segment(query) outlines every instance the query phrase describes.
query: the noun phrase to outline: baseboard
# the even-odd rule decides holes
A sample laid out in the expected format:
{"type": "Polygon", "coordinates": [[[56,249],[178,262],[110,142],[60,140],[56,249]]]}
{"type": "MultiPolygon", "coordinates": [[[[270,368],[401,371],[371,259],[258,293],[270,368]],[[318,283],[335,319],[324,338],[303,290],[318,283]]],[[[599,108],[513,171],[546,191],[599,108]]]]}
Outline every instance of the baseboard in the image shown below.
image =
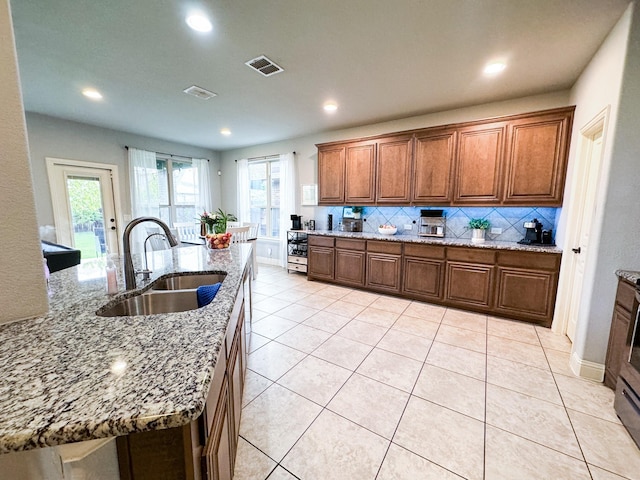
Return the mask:
{"type": "Polygon", "coordinates": [[[260,264],[274,265],[279,266],[279,259],[275,258],[266,257],[262,257],[258,256],[256,261],[260,264]]]}
{"type": "Polygon", "coordinates": [[[570,359],[570,367],[573,373],[580,377],[597,382],[603,382],[605,369],[605,365],[599,363],[583,360],[578,356],[576,352],[573,352],[570,359]]]}

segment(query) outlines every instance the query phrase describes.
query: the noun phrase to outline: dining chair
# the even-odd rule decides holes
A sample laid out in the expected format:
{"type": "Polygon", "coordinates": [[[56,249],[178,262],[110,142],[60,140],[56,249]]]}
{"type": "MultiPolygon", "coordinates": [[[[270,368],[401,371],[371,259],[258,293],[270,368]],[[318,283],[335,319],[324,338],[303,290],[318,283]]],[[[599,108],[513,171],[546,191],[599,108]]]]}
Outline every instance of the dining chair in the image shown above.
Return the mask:
{"type": "Polygon", "coordinates": [[[199,233],[200,235],[200,223],[196,224],[195,222],[176,222],[172,224],[174,228],[177,232],[177,240],[180,242],[196,242],[200,240],[199,233]]]}
{"type": "Polygon", "coordinates": [[[228,228],[230,228],[241,227],[240,222],[236,221],[227,221],[226,225],[228,230],[228,228]]]}
{"type": "Polygon", "coordinates": [[[251,239],[257,239],[259,231],[260,224],[258,223],[247,222],[243,222],[243,226],[249,226],[250,228],[248,238],[251,239]]]}
{"type": "Polygon", "coordinates": [[[249,231],[248,240],[252,245],[253,249],[252,250],[253,278],[255,280],[258,273],[257,250],[257,242],[259,231],[260,225],[259,223],[245,222],[244,221],[243,226],[249,226],[250,230],[249,231]]]}
{"type": "Polygon", "coordinates": [[[243,226],[241,227],[228,227],[227,232],[232,234],[231,239],[231,243],[243,243],[248,241],[248,235],[250,227],[248,226],[243,226]]]}

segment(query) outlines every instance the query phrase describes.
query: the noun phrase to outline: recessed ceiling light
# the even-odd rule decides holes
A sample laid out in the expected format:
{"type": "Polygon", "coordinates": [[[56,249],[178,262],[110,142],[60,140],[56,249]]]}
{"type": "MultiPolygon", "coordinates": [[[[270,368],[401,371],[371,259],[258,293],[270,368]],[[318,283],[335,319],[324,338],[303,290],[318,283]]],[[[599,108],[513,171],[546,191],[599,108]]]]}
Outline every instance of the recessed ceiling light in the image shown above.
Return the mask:
{"type": "Polygon", "coordinates": [[[329,113],[331,113],[335,112],[338,108],[338,104],[332,101],[327,101],[323,106],[324,110],[329,113]]]}
{"type": "Polygon", "coordinates": [[[82,94],[87,97],[93,100],[101,100],[103,97],[101,93],[95,89],[91,88],[86,88],[82,90],[82,94]]]}
{"type": "Polygon", "coordinates": [[[498,61],[497,62],[493,62],[486,65],[483,71],[485,75],[491,76],[500,73],[506,69],[506,65],[504,62],[498,61]]]}
{"type": "Polygon", "coordinates": [[[208,18],[201,14],[193,14],[186,17],[186,22],[190,28],[196,31],[205,33],[212,30],[212,25],[208,18]]]}
{"type": "Polygon", "coordinates": [[[221,134],[227,136],[231,135],[231,132],[229,128],[222,128],[220,131],[221,134]]]}

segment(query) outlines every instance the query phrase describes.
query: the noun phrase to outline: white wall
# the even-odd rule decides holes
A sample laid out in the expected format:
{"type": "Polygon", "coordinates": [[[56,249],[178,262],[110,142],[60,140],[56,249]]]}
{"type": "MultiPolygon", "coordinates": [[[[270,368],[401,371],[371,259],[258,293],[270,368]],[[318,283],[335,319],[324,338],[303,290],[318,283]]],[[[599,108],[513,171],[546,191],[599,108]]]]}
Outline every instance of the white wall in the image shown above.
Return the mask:
{"type": "Polygon", "coordinates": [[[2,170],[0,177],[0,241],[0,261],[3,271],[0,277],[0,323],[34,316],[45,313],[49,307],[44,277],[43,261],[36,220],[36,210],[29,166],[29,155],[25,127],[25,123],[10,10],[8,0],[0,0],[0,163],[2,170]]]}
{"type": "Polygon", "coordinates": [[[617,282],[616,269],[640,270],[640,251],[638,247],[640,236],[640,203],[638,199],[638,186],[640,182],[640,137],[638,130],[640,119],[640,9],[631,4],[571,92],[571,97],[580,107],[576,115],[576,132],[607,104],[612,107],[609,128],[605,142],[604,161],[589,255],[585,269],[584,286],[572,356],[583,362],[604,364],[617,282]]]}
{"type": "Polygon", "coordinates": [[[211,150],[94,126],[29,112],[26,115],[34,187],[38,194],[36,201],[39,225],[53,225],[53,213],[46,167],[45,157],[51,157],[117,165],[121,178],[119,178],[122,213],[127,216],[131,213],[126,146],[192,157],[210,159],[210,175],[212,186],[212,206],[216,208],[221,204],[220,195],[220,177],[216,174],[220,167],[219,154],[211,150]]]}

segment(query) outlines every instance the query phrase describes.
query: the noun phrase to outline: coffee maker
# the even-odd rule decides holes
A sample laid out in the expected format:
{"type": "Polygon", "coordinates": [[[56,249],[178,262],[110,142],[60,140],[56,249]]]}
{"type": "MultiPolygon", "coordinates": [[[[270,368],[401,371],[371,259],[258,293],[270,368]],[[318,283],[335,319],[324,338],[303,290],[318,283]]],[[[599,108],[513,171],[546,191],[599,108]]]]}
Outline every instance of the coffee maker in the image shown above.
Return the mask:
{"type": "Polygon", "coordinates": [[[542,229],[543,225],[539,222],[537,218],[535,218],[530,222],[524,222],[525,234],[524,238],[517,243],[521,244],[542,244],[542,229]]]}
{"type": "Polygon", "coordinates": [[[302,224],[301,220],[302,216],[292,214],[290,217],[292,221],[292,230],[302,230],[302,224]]]}

